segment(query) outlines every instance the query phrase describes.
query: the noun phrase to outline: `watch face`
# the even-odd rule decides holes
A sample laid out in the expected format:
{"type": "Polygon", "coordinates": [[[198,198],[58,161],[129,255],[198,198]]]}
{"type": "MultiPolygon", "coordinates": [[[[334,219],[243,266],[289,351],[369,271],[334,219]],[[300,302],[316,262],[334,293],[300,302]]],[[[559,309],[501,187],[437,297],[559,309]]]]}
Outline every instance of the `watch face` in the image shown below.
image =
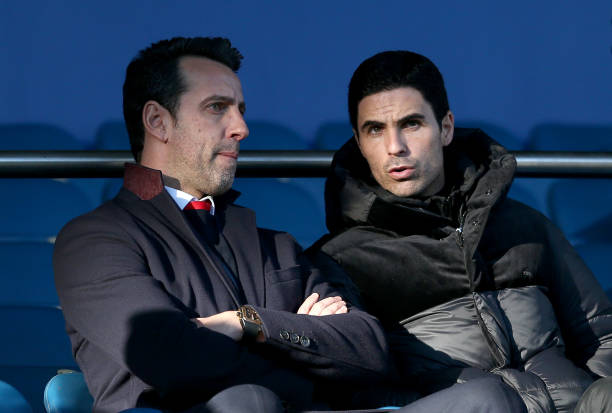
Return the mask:
{"type": "Polygon", "coordinates": [[[244,307],[243,306],[245,315],[248,319],[253,320],[255,319],[254,313],[252,309],[248,307],[244,307]]]}
{"type": "Polygon", "coordinates": [[[261,320],[260,320],[258,315],[254,309],[250,307],[246,306],[241,306],[240,309],[239,313],[241,318],[246,322],[261,324],[261,320]]]}

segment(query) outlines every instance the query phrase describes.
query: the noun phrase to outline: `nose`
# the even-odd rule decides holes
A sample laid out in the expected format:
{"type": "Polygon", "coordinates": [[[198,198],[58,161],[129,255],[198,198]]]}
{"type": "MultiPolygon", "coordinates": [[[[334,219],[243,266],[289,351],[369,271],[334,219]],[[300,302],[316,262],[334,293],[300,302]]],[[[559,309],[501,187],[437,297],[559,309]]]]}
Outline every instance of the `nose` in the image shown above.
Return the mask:
{"type": "Polygon", "coordinates": [[[236,108],[233,112],[228,129],[228,137],[235,140],[240,141],[246,138],[249,134],[249,130],[247,126],[243,116],[241,112],[236,108]]]}
{"type": "Polygon", "coordinates": [[[401,156],[406,154],[408,148],[405,141],[400,129],[390,129],[385,137],[385,144],[388,155],[395,156],[401,156]]]}

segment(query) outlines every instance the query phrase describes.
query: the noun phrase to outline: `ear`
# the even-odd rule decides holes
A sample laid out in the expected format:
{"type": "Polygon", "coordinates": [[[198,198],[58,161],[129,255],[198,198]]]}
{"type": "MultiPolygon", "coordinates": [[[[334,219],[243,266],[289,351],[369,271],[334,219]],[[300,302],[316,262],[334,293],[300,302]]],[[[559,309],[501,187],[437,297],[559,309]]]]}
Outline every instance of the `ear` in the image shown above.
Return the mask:
{"type": "Polygon", "coordinates": [[[443,146],[449,145],[452,141],[454,134],[454,117],[453,113],[449,110],[448,112],[442,120],[441,125],[441,138],[443,146]]]}
{"type": "Polygon", "coordinates": [[[167,109],[155,101],[147,101],[144,106],[142,114],[143,118],[142,119],[145,131],[145,134],[166,144],[168,140],[168,126],[170,125],[169,121],[171,116],[167,109]]]}

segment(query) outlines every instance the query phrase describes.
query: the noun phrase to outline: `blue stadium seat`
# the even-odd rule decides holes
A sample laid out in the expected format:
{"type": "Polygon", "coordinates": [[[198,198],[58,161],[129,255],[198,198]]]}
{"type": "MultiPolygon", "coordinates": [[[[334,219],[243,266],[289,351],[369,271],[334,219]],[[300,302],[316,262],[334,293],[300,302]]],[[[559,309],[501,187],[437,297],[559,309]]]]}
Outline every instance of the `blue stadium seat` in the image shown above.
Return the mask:
{"type": "Polygon", "coordinates": [[[283,125],[271,121],[255,120],[249,120],[247,124],[250,132],[248,137],[244,140],[240,142],[240,150],[304,150],[310,148],[306,140],[295,131],[283,125]]]}
{"type": "MultiPolygon", "coordinates": [[[[557,123],[548,123],[535,126],[531,131],[523,149],[530,151],[607,151],[612,152],[612,125],[565,124],[557,123]]],[[[554,216],[559,214],[551,210],[553,201],[549,193],[553,184],[560,186],[571,181],[567,179],[534,178],[529,181],[529,188],[545,205],[547,215],[555,220],[554,216]]],[[[578,181],[586,185],[589,179],[582,179],[578,181]]],[[[582,196],[591,196],[583,191],[582,196]]],[[[571,204],[576,206],[575,201],[571,204]]]]}
{"type": "Polygon", "coordinates": [[[9,339],[0,340],[0,377],[20,391],[30,403],[34,413],[44,412],[42,397],[46,383],[61,369],[76,369],[76,365],[71,353],[70,343],[65,330],[65,325],[62,313],[59,306],[4,305],[0,307],[0,323],[6,330],[10,332],[9,339]]]}
{"type": "Polygon", "coordinates": [[[612,301],[612,270],[610,266],[610,258],[612,255],[612,238],[608,242],[596,243],[586,243],[578,245],[576,248],[578,252],[594,274],[612,301]]]}
{"type": "Polygon", "coordinates": [[[82,372],[70,371],[61,372],[52,378],[45,387],[44,392],[44,405],[47,413],[91,413],[93,405],[93,399],[88,390],[82,372]]]}
{"type": "MultiPolygon", "coordinates": [[[[96,150],[130,150],[129,137],[123,120],[109,120],[100,124],[96,131],[91,149],[96,150]]],[[[121,180],[118,178],[79,178],[71,180],[89,199],[92,206],[97,206],[106,200],[105,189],[112,181],[121,180]]]]}
{"type": "MultiPolygon", "coordinates": [[[[93,399],[88,390],[82,373],[73,371],[64,371],[53,377],[47,384],[44,391],[44,404],[47,413],[91,413],[93,405],[93,399]]],[[[131,408],[118,413],[163,413],[160,410],[149,408],[131,408]]]]}
{"type": "Polygon", "coordinates": [[[524,144],[513,134],[508,130],[498,125],[489,122],[476,120],[459,121],[455,126],[461,128],[479,128],[496,141],[511,151],[518,151],[523,149],[524,144]]]}
{"type": "Polygon", "coordinates": [[[45,179],[0,179],[0,193],[4,194],[4,202],[0,204],[0,214],[2,224],[0,228],[0,241],[53,241],[60,229],[71,219],[91,209],[91,204],[85,195],[70,182],[45,179]]]}
{"type": "Polygon", "coordinates": [[[112,178],[107,180],[102,190],[101,201],[104,202],[109,200],[115,197],[121,188],[123,184],[123,180],[120,178],[112,178]]]}
{"type": "Polygon", "coordinates": [[[104,189],[109,180],[117,179],[119,178],[72,178],[68,181],[79,189],[92,207],[96,207],[104,201],[104,189]]]}
{"type": "Polygon", "coordinates": [[[599,233],[599,238],[607,236],[607,240],[612,242],[612,179],[563,179],[553,183],[549,191],[549,208],[551,212],[551,219],[558,225],[573,244],[587,242],[600,241],[594,233],[599,233]]]}
{"type": "Polygon", "coordinates": [[[53,243],[39,241],[19,241],[15,242],[0,242],[0,261],[2,265],[0,269],[0,312],[3,305],[10,305],[57,306],[59,303],[54,283],[52,261],[53,243]]]}
{"type": "MultiPolygon", "coordinates": [[[[305,139],[295,131],[283,125],[274,122],[262,120],[246,120],[250,133],[248,137],[240,143],[240,150],[309,150],[309,145],[305,139]]],[[[317,209],[321,210],[323,207],[321,179],[313,178],[302,178],[298,179],[280,178],[261,179],[259,178],[249,183],[250,191],[254,193],[259,191],[255,188],[261,185],[264,191],[268,191],[270,187],[267,183],[275,181],[278,183],[292,183],[303,188],[298,192],[311,194],[317,204],[317,209]]],[[[253,208],[262,201],[252,204],[250,201],[254,199],[250,196],[239,199],[246,207],[253,208]]],[[[259,225],[267,226],[271,228],[279,228],[279,225],[274,226],[272,221],[268,221],[267,216],[259,225]],[[264,225],[262,222],[272,222],[264,225]]],[[[310,239],[312,237],[306,236],[304,240],[310,239]]]]}
{"type": "Polygon", "coordinates": [[[596,152],[603,151],[612,152],[612,125],[567,124],[553,123],[536,125],[532,130],[525,146],[525,150],[536,151],[591,151],[596,152]]]}
{"type": "Polygon", "coordinates": [[[63,318],[53,282],[52,253],[54,239],[61,227],[70,219],[90,208],[87,200],[81,192],[70,183],[45,179],[1,179],[0,188],[6,200],[0,207],[2,222],[0,229],[0,259],[3,264],[0,270],[0,323],[9,332],[8,339],[0,340],[0,377],[21,392],[29,403],[34,413],[43,413],[42,397],[45,384],[60,368],[76,368],[71,352],[63,318]]]}
{"type": "Polygon", "coordinates": [[[320,125],[315,134],[315,142],[314,140],[315,149],[322,150],[338,150],[349,139],[353,136],[351,124],[347,121],[335,121],[333,122],[327,122],[320,125]]]}
{"type": "Polygon", "coordinates": [[[0,381],[0,411],[4,413],[32,413],[32,409],[25,399],[21,393],[12,386],[4,381],[0,381]]]}
{"type": "Polygon", "coordinates": [[[122,120],[110,120],[102,123],[98,128],[95,134],[93,146],[93,149],[100,150],[130,150],[130,146],[129,139],[124,121],[122,120]]]}
{"type": "Polygon", "coordinates": [[[234,188],[242,193],[241,197],[237,200],[237,204],[246,206],[254,210],[256,214],[258,226],[288,232],[292,234],[303,247],[307,247],[321,236],[325,231],[323,213],[317,202],[308,192],[298,185],[292,182],[283,182],[273,179],[247,178],[240,178],[235,181],[234,188]]]}
{"type": "Polygon", "coordinates": [[[551,213],[549,209],[548,195],[549,187],[556,180],[551,178],[525,178],[515,177],[509,195],[510,197],[520,201],[538,210],[550,219],[551,213]]]}
{"type": "Polygon", "coordinates": [[[508,193],[508,197],[514,199],[523,203],[533,208],[538,210],[544,214],[546,210],[546,205],[533,191],[533,187],[530,182],[526,182],[525,179],[515,179],[508,193]]]}
{"type": "Polygon", "coordinates": [[[0,150],[83,150],[86,145],[82,142],[78,141],[75,137],[66,131],[54,125],[42,123],[8,123],[6,124],[0,124],[0,150]]]}

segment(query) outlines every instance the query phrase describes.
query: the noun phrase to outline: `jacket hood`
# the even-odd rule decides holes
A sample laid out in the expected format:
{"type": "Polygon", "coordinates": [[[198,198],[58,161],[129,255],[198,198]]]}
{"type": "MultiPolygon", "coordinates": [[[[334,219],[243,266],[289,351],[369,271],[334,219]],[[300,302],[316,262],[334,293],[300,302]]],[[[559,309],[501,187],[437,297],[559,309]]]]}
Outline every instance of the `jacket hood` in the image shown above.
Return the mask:
{"type": "MultiPolygon", "coordinates": [[[[425,227],[430,227],[431,221],[453,220],[453,213],[475,190],[478,182],[485,181],[488,192],[493,185],[498,191],[499,199],[505,196],[513,179],[516,163],[514,157],[502,146],[479,129],[455,128],[454,139],[444,150],[445,177],[446,183],[443,196],[435,195],[427,199],[405,198],[396,196],[381,187],[372,176],[368,163],[362,155],[354,138],[350,139],[335,153],[325,187],[326,215],[327,227],[331,234],[337,233],[353,226],[362,225],[372,225],[397,231],[398,221],[392,218],[398,214],[418,214],[420,223],[425,227]],[[434,212],[440,208],[450,209],[447,215],[434,212]],[[446,204],[437,207],[433,204],[446,204]]],[[[410,219],[412,227],[415,221],[410,219]]]]}

